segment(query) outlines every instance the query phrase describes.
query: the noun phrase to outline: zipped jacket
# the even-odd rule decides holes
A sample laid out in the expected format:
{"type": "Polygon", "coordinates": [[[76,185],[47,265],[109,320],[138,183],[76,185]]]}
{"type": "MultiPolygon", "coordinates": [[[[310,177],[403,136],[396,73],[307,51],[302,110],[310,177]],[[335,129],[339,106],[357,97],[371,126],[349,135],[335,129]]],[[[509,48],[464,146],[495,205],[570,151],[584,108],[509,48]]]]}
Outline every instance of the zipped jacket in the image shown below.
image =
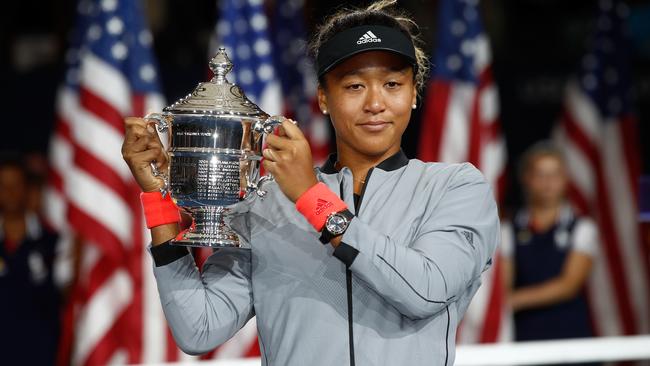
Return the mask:
{"type": "Polygon", "coordinates": [[[188,354],[204,353],[227,341],[255,315],[263,365],[407,365],[411,366],[451,365],[454,361],[456,328],[481,282],[481,274],[491,266],[492,256],[499,241],[499,222],[492,190],[480,172],[470,164],[425,163],[414,159],[409,161],[401,151],[369,170],[361,195],[354,200],[352,172],[347,168],[334,170],[335,155],[324,166],[316,169],[317,177],[342,198],[354,215],[337,249],[319,242],[320,236],[274,183],[266,184],[266,198],[252,200],[250,212],[231,220],[230,225],[252,249],[219,249],[207,259],[200,274],[186,248],[164,244],[150,248],[155,262],[154,271],[164,312],[178,346],[188,354]]]}

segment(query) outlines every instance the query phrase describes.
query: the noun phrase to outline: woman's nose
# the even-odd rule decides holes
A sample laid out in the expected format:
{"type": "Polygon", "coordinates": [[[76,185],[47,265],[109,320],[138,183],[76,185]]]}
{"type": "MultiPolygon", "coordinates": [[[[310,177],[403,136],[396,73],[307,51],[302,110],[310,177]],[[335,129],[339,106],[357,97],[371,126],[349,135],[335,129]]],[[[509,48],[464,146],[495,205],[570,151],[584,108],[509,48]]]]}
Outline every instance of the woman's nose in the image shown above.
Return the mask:
{"type": "Polygon", "coordinates": [[[374,114],[382,112],[386,108],[385,103],[384,96],[380,89],[376,87],[369,87],[366,97],[365,110],[374,114]]]}

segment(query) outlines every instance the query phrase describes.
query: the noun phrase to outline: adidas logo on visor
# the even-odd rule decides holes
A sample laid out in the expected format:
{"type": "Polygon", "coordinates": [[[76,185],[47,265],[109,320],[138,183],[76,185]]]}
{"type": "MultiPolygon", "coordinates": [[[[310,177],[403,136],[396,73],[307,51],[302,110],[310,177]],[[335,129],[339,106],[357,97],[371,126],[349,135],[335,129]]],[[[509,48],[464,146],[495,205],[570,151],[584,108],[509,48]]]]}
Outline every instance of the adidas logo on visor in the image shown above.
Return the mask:
{"type": "Polygon", "coordinates": [[[371,42],[381,42],[381,39],[379,38],[370,31],[368,31],[362,36],[361,36],[357,42],[357,44],[363,44],[371,42]]]}

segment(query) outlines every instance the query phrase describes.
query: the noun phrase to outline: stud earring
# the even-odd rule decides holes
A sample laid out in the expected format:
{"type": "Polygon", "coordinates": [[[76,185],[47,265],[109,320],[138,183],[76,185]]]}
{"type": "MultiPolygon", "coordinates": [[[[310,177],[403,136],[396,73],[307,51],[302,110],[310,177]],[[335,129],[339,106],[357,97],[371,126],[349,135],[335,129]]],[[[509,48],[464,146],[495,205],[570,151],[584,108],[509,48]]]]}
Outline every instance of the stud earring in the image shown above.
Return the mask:
{"type": "Polygon", "coordinates": [[[323,109],[322,112],[325,116],[326,115],[328,114],[327,110],[323,109]]]}
{"type": "Polygon", "coordinates": [[[416,109],[417,108],[417,104],[413,103],[415,104],[412,104],[412,109],[416,109]]]}

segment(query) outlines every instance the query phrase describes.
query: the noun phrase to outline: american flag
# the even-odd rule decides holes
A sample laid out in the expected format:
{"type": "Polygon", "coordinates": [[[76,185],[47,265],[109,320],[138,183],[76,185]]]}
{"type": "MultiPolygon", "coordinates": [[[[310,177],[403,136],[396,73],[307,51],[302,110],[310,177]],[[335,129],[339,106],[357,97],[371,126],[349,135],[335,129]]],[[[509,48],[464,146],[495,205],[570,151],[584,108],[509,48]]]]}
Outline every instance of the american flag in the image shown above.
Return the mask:
{"type": "Polygon", "coordinates": [[[58,92],[56,129],[50,144],[51,180],[46,194],[47,216],[54,226],[74,237],[81,245],[79,272],[67,314],[64,354],[71,358],[61,357],[61,364],[85,365],[155,361],[158,334],[164,325],[160,303],[147,304],[143,295],[155,290],[149,257],[145,252],[145,245],[149,240],[146,234],[138,198],[139,190],[121,156],[121,147],[124,133],[123,117],[131,115],[142,116],[148,111],[159,111],[164,105],[157,80],[157,69],[150,50],[152,36],[146,28],[140,3],[135,0],[83,1],[78,4],[77,22],[71,47],[67,53],[67,68],[65,81],[58,92]]]}
{"type": "MultiPolygon", "coordinates": [[[[218,0],[219,15],[211,45],[211,55],[214,55],[218,47],[224,47],[234,66],[232,70],[227,76],[229,81],[239,85],[249,99],[270,115],[277,115],[283,113],[282,86],[280,80],[280,76],[275,68],[273,54],[274,50],[270,34],[269,21],[265,11],[263,1],[259,0],[218,0]]],[[[230,340],[211,352],[202,356],[202,359],[251,357],[260,355],[257,339],[256,321],[254,317],[237,333],[230,340]]],[[[205,252],[198,256],[206,257],[205,252]]]]}
{"type": "Polygon", "coordinates": [[[309,141],[315,165],[319,165],[325,161],[330,151],[330,136],[329,123],[320,111],[317,100],[317,82],[313,64],[308,56],[305,37],[304,10],[304,0],[282,0],[276,2],[275,11],[272,24],[273,53],[277,74],[281,76],[283,102],[283,115],[298,121],[301,128],[309,141]]]}
{"type": "Polygon", "coordinates": [[[232,71],[227,76],[230,82],[238,84],[244,91],[247,97],[270,115],[276,115],[282,113],[283,104],[279,76],[274,67],[272,42],[270,37],[269,22],[264,10],[263,0],[218,0],[219,15],[212,47],[212,56],[218,47],[225,47],[226,51],[234,66],[232,71]]]}
{"type": "Polygon", "coordinates": [[[257,0],[219,0],[220,19],[217,23],[211,49],[213,55],[218,47],[224,46],[235,66],[228,80],[241,86],[247,96],[269,114],[280,114],[296,120],[310,143],[314,163],[318,165],[325,161],[330,150],[330,132],[327,120],[319,111],[316,96],[317,81],[312,63],[307,55],[304,18],[304,0],[276,0],[271,21],[265,12],[263,1],[257,0]]]}
{"type": "MultiPolygon", "coordinates": [[[[497,202],[503,197],[504,175],[506,160],[505,143],[500,131],[498,92],[492,76],[490,45],[481,23],[478,0],[442,0],[440,4],[438,37],[432,72],[424,107],[419,147],[419,158],[425,161],[436,161],[454,163],[469,161],[481,170],[495,190],[497,202]]],[[[483,284],[474,298],[465,316],[459,332],[459,343],[488,342],[509,339],[510,333],[503,298],[503,290],[499,266],[499,257],[495,256],[492,268],[483,274],[483,284]]]]}
{"type": "Polygon", "coordinates": [[[633,113],[625,25],[628,8],[620,1],[603,0],[599,2],[599,12],[595,22],[597,28],[593,36],[590,48],[583,58],[577,77],[568,83],[565,94],[564,113],[554,134],[558,145],[563,148],[567,161],[570,180],[570,198],[579,210],[594,217],[600,229],[601,239],[600,252],[594,265],[589,288],[590,303],[596,330],[599,335],[614,335],[644,333],[650,331],[650,269],[648,248],[642,244],[638,219],[638,185],[640,174],[640,152],[636,130],[636,120],[633,113]]]}
{"type": "MultiPolygon", "coordinates": [[[[325,160],[329,151],[329,129],[326,121],[320,113],[316,100],[316,76],[307,56],[304,30],[303,1],[283,0],[276,2],[272,28],[265,11],[263,1],[257,0],[219,0],[218,5],[220,15],[210,49],[213,55],[218,47],[224,47],[235,67],[228,77],[231,82],[238,84],[249,98],[266,112],[272,115],[281,114],[297,120],[310,143],[315,164],[325,160]]],[[[231,340],[201,358],[226,358],[260,356],[255,319],[251,319],[231,340]]],[[[205,252],[198,256],[206,257],[205,252]]]]}

